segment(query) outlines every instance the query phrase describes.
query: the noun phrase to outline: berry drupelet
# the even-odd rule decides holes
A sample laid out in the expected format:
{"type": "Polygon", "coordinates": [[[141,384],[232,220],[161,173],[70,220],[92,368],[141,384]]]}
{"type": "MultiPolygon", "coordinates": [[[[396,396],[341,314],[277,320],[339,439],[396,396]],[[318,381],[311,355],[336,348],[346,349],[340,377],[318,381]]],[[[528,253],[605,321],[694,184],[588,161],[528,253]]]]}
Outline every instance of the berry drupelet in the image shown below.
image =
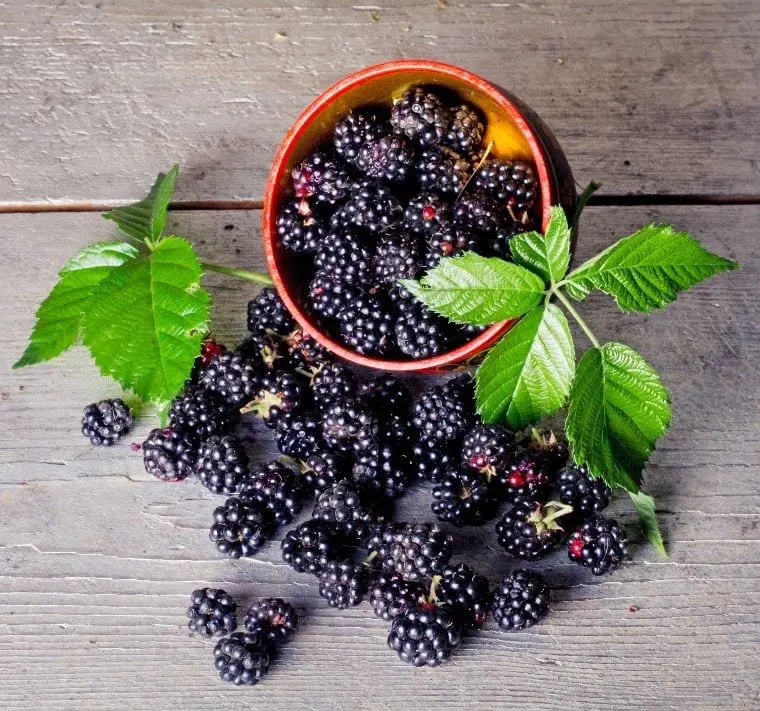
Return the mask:
{"type": "Polygon", "coordinates": [[[250,331],[256,333],[270,331],[282,336],[287,335],[295,326],[295,322],[277,292],[273,288],[267,287],[260,291],[256,297],[247,303],[247,324],[250,331]]]}
{"type": "Polygon", "coordinates": [[[590,568],[593,575],[602,575],[616,570],[627,556],[627,538],[617,521],[596,515],[592,517],[583,523],[570,539],[568,545],[568,557],[584,567],[590,568]]]}
{"type": "Polygon", "coordinates": [[[487,578],[471,568],[465,562],[455,566],[448,566],[437,581],[434,592],[437,601],[446,605],[463,629],[479,629],[484,624],[491,602],[491,592],[487,578]]]}
{"type": "Polygon", "coordinates": [[[218,355],[213,356],[199,378],[200,385],[209,391],[218,395],[231,406],[239,406],[251,399],[257,387],[258,379],[253,367],[241,354],[225,352],[218,355]]]}
{"type": "Polygon", "coordinates": [[[248,464],[248,457],[241,441],[232,434],[222,436],[213,436],[203,441],[200,447],[195,469],[200,481],[211,493],[228,495],[236,492],[247,472],[248,464]]]}
{"type": "Polygon", "coordinates": [[[326,348],[318,343],[314,337],[303,332],[299,326],[289,333],[285,340],[289,365],[294,369],[303,373],[313,374],[321,367],[332,360],[332,355],[326,348]]]}
{"type": "Polygon", "coordinates": [[[433,93],[428,91],[421,87],[416,87],[406,91],[401,98],[395,101],[391,111],[390,123],[396,133],[403,135],[421,145],[426,146],[437,144],[445,136],[448,126],[448,112],[439,98],[433,93]]]}
{"type": "Polygon", "coordinates": [[[212,436],[221,434],[230,426],[232,419],[232,414],[228,406],[216,395],[203,389],[191,387],[182,392],[172,403],[169,414],[169,426],[176,431],[182,432],[193,438],[202,439],[212,436]]]}
{"type": "Polygon", "coordinates": [[[193,473],[197,456],[196,441],[188,438],[185,434],[169,428],[152,430],[142,445],[143,458],[146,471],[157,478],[166,481],[178,481],[183,480],[193,473]]]}
{"type": "Polygon", "coordinates": [[[549,610],[549,591],[542,577],[537,573],[523,569],[518,569],[503,577],[500,587],[495,591],[492,606],[494,619],[501,628],[508,631],[520,630],[531,626],[540,620],[549,610]]]}
{"type": "Polygon", "coordinates": [[[387,645],[397,653],[401,660],[416,667],[428,666],[434,667],[449,659],[453,651],[459,646],[461,639],[461,628],[451,613],[444,606],[438,607],[425,602],[410,607],[393,619],[387,645]]]}
{"type": "Polygon", "coordinates": [[[453,150],[444,146],[436,146],[420,153],[416,166],[419,185],[425,191],[432,191],[448,196],[453,199],[459,195],[466,185],[471,173],[471,165],[453,150]]]}
{"type": "Polygon", "coordinates": [[[410,607],[422,602],[427,591],[425,586],[422,582],[405,580],[400,576],[393,573],[380,573],[374,580],[369,593],[369,602],[376,616],[388,622],[405,611],[410,607]]]}
{"type": "Polygon", "coordinates": [[[485,472],[494,473],[504,467],[514,449],[515,438],[512,432],[501,426],[481,423],[472,428],[465,434],[462,445],[462,466],[477,472],[485,472]]]}
{"type": "Polygon", "coordinates": [[[276,647],[288,642],[293,638],[298,626],[298,615],[294,607],[280,598],[264,598],[253,603],[248,609],[244,623],[246,630],[250,633],[263,635],[276,647]]]}
{"type": "Polygon", "coordinates": [[[93,403],[85,407],[81,423],[82,434],[94,445],[111,446],[127,434],[131,429],[133,422],[131,410],[120,398],[103,400],[97,403],[93,403]]]}
{"type": "Polygon", "coordinates": [[[254,555],[264,544],[268,540],[271,529],[271,520],[266,510],[260,505],[251,501],[244,502],[235,497],[231,497],[226,500],[225,504],[216,508],[213,515],[214,521],[209,534],[210,538],[216,545],[219,552],[233,559],[254,555]]]}
{"type": "Polygon", "coordinates": [[[326,152],[317,152],[296,166],[292,171],[293,190],[297,199],[308,199],[318,204],[334,205],[345,197],[352,186],[353,181],[347,168],[326,152]]]}
{"type": "Polygon", "coordinates": [[[405,384],[393,375],[380,375],[371,380],[361,384],[358,390],[358,396],[363,401],[374,411],[381,415],[381,410],[391,411],[401,414],[409,414],[412,402],[412,396],[405,384]]]}
{"type": "Polygon", "coordinates": [[[315,254],[326,236],[326,227],[320,218],[314,214],[305,199],[285,203],[278,213],[275,226],[278,241],[287,250],[296,254],[315,254]]]}
{"type": "Polygon", "coordinates": [[[251,686],[256,685],[268,671],[270,662],[274,652],[268,640],[262,635],[236,632],[218,642],[214,649],[215,666],[219,673],[222,680],[238,686],[244,685],[251,686]]]}
{"type": "Polygon", "coordinates": [[[329,606],[342,610],[360,604],[368,592],[369,567],[363,563],[355,563],[350,560],[335,561],[329,561],[319,574],[319,595],[326,600],[329,606]]]}
{"type": "Polygon", "coordinates": [[[322,519],[312,519],[303,523],[296,528],[287,532],[281,543],[282,559],[297,572],[302,573],[306,572],[318,575],[329,561],[338,559],[344,546],[338,533],[333,525],[322,519]]]}
{"type": "Polygon", "coordinates": [[[535,560],[548,554],[561,539],[563,531],[558,522],[560,517],[571,512],[572,508],[553,501],[545,505],[535,501],[521,501],[506,511],[495,527],[498,542],[507,552],[516,557],[528,560],[535,560]]]}
{"type": "Polygon", "coordinates": [[[253,501],[268,511],[271,518],[278,525],[289,524],[302,508],[302,490],[300,482],[295,472],[278,461],[274,460],[253,471],[243,482],[240,487],[240,498],[244,501],[253,501]]]}
{"type": "Polygon", "coordinates": [[[236,614],[237,606],[231,595],[221,589],[204,588],[193,591],[190,598],[190,605],[187,610],[188,628],[191,632],[196,632],[205,637],[217,635],[221,636],[234,631],[237,625],[236,614]]]}
{"type": "Polygon", "coordinates": [[[558,491],[560,501],[573,507],[574,513],[581,516],[587,516],[601,513],[609,504],[612,491],[602,480],[591,477],[586,468],[573,465],[560,472],[558,479],[558,491]]]}

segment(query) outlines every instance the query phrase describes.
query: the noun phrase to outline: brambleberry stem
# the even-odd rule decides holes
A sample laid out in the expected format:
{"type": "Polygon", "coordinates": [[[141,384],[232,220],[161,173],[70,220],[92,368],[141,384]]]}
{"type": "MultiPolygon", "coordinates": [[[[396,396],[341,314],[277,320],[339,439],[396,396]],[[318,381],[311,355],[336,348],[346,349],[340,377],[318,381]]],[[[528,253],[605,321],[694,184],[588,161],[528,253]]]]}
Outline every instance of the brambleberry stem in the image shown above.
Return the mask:
{"type": "Polygon", "coordinates": [[[267,286],[273,286],[273,282],[269,275],[265,273],[236,269],[203,262],[201,266],[204,271],[210,271],[220,273],[267,286]]]}
{"type": "Polygon", "coordinates": [[[571,314],[595,348],[600,348],[600,344],[596,337],[574,307],[567,298],[557,286],[555,286],[550,290],[564,306],[567,311],[571,314]]]}

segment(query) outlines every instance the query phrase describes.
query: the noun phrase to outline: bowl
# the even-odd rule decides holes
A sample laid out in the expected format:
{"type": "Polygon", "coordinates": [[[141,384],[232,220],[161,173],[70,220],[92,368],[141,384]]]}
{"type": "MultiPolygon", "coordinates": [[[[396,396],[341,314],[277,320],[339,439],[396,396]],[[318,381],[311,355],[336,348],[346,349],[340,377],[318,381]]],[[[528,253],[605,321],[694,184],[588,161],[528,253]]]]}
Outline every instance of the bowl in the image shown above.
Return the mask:
{"type": "Polygon", "coordinates": [[[487,127],[484,143],[493,142],[491,156],[531,161],[535,167],[540,191],[539,211],[544,232],[547,226],[552,205],[559,204],[570,214],[574,208],[576,197],[575,185],[565,156],[555,138],[534,112],[504,89],[462,68],[431,60],[398,60],[372,65],[342,78],[311,102],[288,130],[276,153],[267,181],[262,218],[264,247],[268,268],[277,291],[303,330],[336,355],[354,364],[394,372],[433,372],[450,369],[469,361],[492,345],[513,325],[514,321],[506,321],[493,325],[466,343],[444,353],[420,360],[394,360],[360,354],[339,342],[326,332],[303,305],[309,279],[299,259],[281,248],[276,237],[276,216],[289,190],[291,169],[330,139],[334,125],[352,110],[373,104],[390,103],[407,89],[418,84],[441,86],[477,108],[486,117],[487,127]]]}

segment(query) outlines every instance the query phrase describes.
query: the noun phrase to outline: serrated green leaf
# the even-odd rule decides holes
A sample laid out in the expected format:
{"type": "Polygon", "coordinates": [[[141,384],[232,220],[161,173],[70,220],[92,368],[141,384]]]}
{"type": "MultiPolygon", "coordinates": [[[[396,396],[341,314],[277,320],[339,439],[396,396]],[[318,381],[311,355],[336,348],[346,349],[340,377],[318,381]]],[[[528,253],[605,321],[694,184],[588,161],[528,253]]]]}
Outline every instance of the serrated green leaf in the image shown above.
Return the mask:
{"type": "Polygon", "coordinates": [[[570,230],[565,213],[561,206],[553,206],[551,210],[551,217],[549,226],[545,235],[535,232],[528,232],[514,236],[510,241],[510,248],[515,262],[540,275],[545,282],[559,282],[565,275],[570,263],[570,230]]]}
{"type": "Polygon", "coordinates": [[[35,323],[27,348],[13,368],[31,365],[54,358],[79,341],[84,313],[94,287],[110,274],[112,270],[127,261],[136,257],[138,252],[134,245],[118,242],[105,242],[92,245],[81,250],[65,264],[59,273],[59,280],[37,310],[35,323]]]}
{"type": "Polygon", "coordinates": [[[638,512],[643,531],[648,540],[654,545],[658,552],[663,558],[668,558],[667,553],[660,528],[657,520],[654,497],[642,491],[637,492],[639,493],[628,492],[638,512]]]}
{"type": "Polygon", "coordinates": [[[709,252],[695,239],[687,233],[675,231],[670,225],[650,225],[621,240],[575,270],[568,276],[567,291],[573,299],[582,300],[594,288],[613,296],[621,310],[643,312],[662,307],[675,300],[678,293],[717,273],[739,267],[736,263],[709,252]]]}
{"type": "Polygon", "coordinates": [[[479,325],[486,325],[521,316],[539,304],[544,294],[544,285],[541,278],[521,266],[496,258],[487,258],[468,251],[459,257],[442,259],[438,266],[427,272],[419,282],[408,280],[400,281],[413,295],[435,312],[455,322],[479,325]]]}
{"type": "Polygon", "coordinates": [[[569,392],[575,370],[575,359],[573,343],[566,318],[561,310],[551,303],[534,309],[522,318],[490,351],[477,372],[476,396],[479,413],[484,421],[492,423],[505,421],[513,429],[521,429],[553,413],[563,406],[569,392]]]}
{"type": "Polygon", "coordinates": [[[115,208],[109,212],[102,214],[104,218],[115,222],[119,228],[126,234],[141,241],[158,239],[164,231],[168,207],[173,193],[178,172],[178,165],[175,165],[167,174],[159,174],[147,197],[139,202],[127,206],[115,208]]]}
{"type": "Polygon", "coordinates": [[[111,376],[146,400],[160,405],[172,399],[181,388],[191,369],[207,327],[210,307],[210,296],[200,285],[201,269],[199,260],[191,244],[182,238],[171,236],[163,239],[153,250],[115,269],[97,288],[92,296],[92,304],[85,316],[84,339],[101,371],[111,376]]]}
{"type": "Polygon", "coordinates": [[[579,363],[570,394],[566,429],[576,463],[586,465],[592,475],[602,479],[611,487],[621,487],[635,493],[639,491],[642,470],[652,451],[658,438],[666,431],[670,421],[669,397],[658,376],[641,355],[629,347],[619,343],[608,343],[599,348],[593,348],[585,353],[579,363]]]}

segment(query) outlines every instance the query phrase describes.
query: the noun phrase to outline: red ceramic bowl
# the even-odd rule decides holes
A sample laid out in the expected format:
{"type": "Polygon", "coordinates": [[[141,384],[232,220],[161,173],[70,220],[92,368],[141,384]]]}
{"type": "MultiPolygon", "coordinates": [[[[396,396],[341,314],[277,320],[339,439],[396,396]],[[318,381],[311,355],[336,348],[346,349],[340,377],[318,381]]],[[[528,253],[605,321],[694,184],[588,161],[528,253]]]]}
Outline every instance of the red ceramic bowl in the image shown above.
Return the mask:
{"type": "Polygon", "coordinates": [[[303,112],[288,131],[278,149],[268,177],[263,212],[263,239],[268,268],[279,294],[302,328],[330,351],[355,364],[383,370],[429,372],[450,368],[469,360],[498,340],[512,325],[512,320],[495,324],[467,343],[445,353],[421,360],[393,360],[359,354],[325,333],[304,306],[308,277],[298,259],[279,247],[276,237],[276,215],[288,194],[291,169],[329,139],[334,125],[350,111],[371,104],[389,104],[411,86],[420,84],[442,86],[478,108],[487,120],[486,144],[493,140],[492,156],[528,160],[535,165],[540,186],[540,209],[544,231],[548,222],[551,206],[560,202],[568,212],[573,209],[576,196],[574,182],[564,154],[551,133],[533,112],[503,89],[461,68],[430,60],[399,60],[373,65],[343,78],[315,99],[303,112]]]}

